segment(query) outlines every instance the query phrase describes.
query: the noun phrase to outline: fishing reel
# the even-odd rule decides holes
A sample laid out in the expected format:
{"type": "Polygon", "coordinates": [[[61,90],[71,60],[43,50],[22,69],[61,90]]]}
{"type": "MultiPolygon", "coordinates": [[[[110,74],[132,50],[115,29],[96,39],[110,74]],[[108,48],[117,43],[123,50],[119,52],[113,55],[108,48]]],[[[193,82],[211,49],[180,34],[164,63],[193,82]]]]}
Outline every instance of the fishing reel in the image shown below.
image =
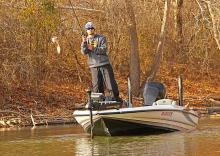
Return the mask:
{"type": "Polygon", "coordinates": [[[83,31],[81,31],[81,36],[86,37],[88,35],[83,31]]]}

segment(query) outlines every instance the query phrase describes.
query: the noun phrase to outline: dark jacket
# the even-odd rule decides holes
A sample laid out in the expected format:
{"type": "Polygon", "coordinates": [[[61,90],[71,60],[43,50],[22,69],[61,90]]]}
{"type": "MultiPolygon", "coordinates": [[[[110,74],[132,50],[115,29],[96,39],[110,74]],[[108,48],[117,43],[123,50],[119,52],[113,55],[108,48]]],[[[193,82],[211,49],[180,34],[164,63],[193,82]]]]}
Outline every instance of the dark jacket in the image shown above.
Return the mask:
{"type": "Polygon", "coordinates": [[[93,38],[87,38],[87,42],[82,42],[81,47],[81,53],[85,55],[88,55],[88,63],[90,68],[95,67],[99,67],[108,64],[110,64],[109,59],[107,53],[107,42],[105,37],[101,35],[97,34],[95,34],[93,38]],[[93,44],[95,48],[92,51],[87,48],[88,43],[89,44],[93,44]]]}

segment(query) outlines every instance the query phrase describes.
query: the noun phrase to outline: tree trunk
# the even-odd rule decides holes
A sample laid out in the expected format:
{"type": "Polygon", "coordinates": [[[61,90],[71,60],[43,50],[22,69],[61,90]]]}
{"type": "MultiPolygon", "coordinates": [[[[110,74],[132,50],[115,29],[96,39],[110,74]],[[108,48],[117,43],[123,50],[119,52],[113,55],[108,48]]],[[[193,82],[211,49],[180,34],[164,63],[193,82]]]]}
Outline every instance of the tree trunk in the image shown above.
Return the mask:
{"type": "Polygon", "coordinates": [[[175,20],[176,24],[175,22],[176,28],[176,35],[178,47],[178,52],[182,62],[185,62],[187,58],[186,59],[186,54],[184,53],[183,40],[184,36],[183,38],[183,28],[182,24],[183,24],[182,14],[183,4],[183,0],[175,0],[176,6],[176,22],[175,20]]]}
{"type": "Polygon", "coordinates": [[[127,12],[129,16],[129,26],[128,24],[130,39],[131,50],[130,53],[130,70],[131,88],[132,93],[134,96],[138,96],[140,92],[140,69],[139,56],[138,41],[136,25],[135,16],[134,11],[132,5],[132,1],[130,0],[125,0],[127,11],[127,12]]]}
{"type": "Polygon", "coordinates": [[[170,0],[166,0],[165,3],[164,10],[163,21],[162,23],[160,37],[159,42],[157,48],[156,55],[152,64],[150,68],[150,70],[148,76],[147,81],[153,81],[155,78],[157,72],[159,68],[162,56],[164,46],[166,30],[165,31],[166,26],[169,13],[170,4],[170,0]]]}
{"type": "Polygon", "coordinates": [[[179,44],[182,46],[183,42],[183,28],[182,24],[183,24],[182,14],[183,4],[183,0],[176,0],[177,6],[177,22],[176,20],[177,27],[177,35],[179,44]]]}

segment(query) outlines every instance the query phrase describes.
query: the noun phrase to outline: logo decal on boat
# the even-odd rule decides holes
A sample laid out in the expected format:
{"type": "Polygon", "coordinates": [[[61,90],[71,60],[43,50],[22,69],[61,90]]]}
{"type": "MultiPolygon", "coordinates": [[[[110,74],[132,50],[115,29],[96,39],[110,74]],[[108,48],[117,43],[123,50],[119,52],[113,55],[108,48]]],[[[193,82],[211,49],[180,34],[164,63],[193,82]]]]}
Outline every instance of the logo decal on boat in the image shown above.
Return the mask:
{"type": "Polygon", "coordinates": [[[174,112],[161,112],[161,116],[167,116],[171,117],[173,113],[174,112]]]}

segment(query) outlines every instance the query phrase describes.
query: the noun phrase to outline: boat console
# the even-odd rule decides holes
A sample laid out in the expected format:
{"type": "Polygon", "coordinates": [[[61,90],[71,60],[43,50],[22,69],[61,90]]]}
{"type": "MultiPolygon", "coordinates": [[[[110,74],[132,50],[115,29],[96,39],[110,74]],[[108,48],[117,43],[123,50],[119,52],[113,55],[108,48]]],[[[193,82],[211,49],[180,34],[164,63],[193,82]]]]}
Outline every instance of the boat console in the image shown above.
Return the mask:
{"type": "MultiPolygon", "coordinates": [[[[116,101],[115,99],[110,96],[104,96],[104,94],[102,93],[91,93],[91,98],[92,106],[93,110],[99,110],[112,109],[114,108],[118,109],[122,107],[123,101],[116,101]]],[[[88,108],[88,102],[85,107],[86,108],[88,108]]]]}

